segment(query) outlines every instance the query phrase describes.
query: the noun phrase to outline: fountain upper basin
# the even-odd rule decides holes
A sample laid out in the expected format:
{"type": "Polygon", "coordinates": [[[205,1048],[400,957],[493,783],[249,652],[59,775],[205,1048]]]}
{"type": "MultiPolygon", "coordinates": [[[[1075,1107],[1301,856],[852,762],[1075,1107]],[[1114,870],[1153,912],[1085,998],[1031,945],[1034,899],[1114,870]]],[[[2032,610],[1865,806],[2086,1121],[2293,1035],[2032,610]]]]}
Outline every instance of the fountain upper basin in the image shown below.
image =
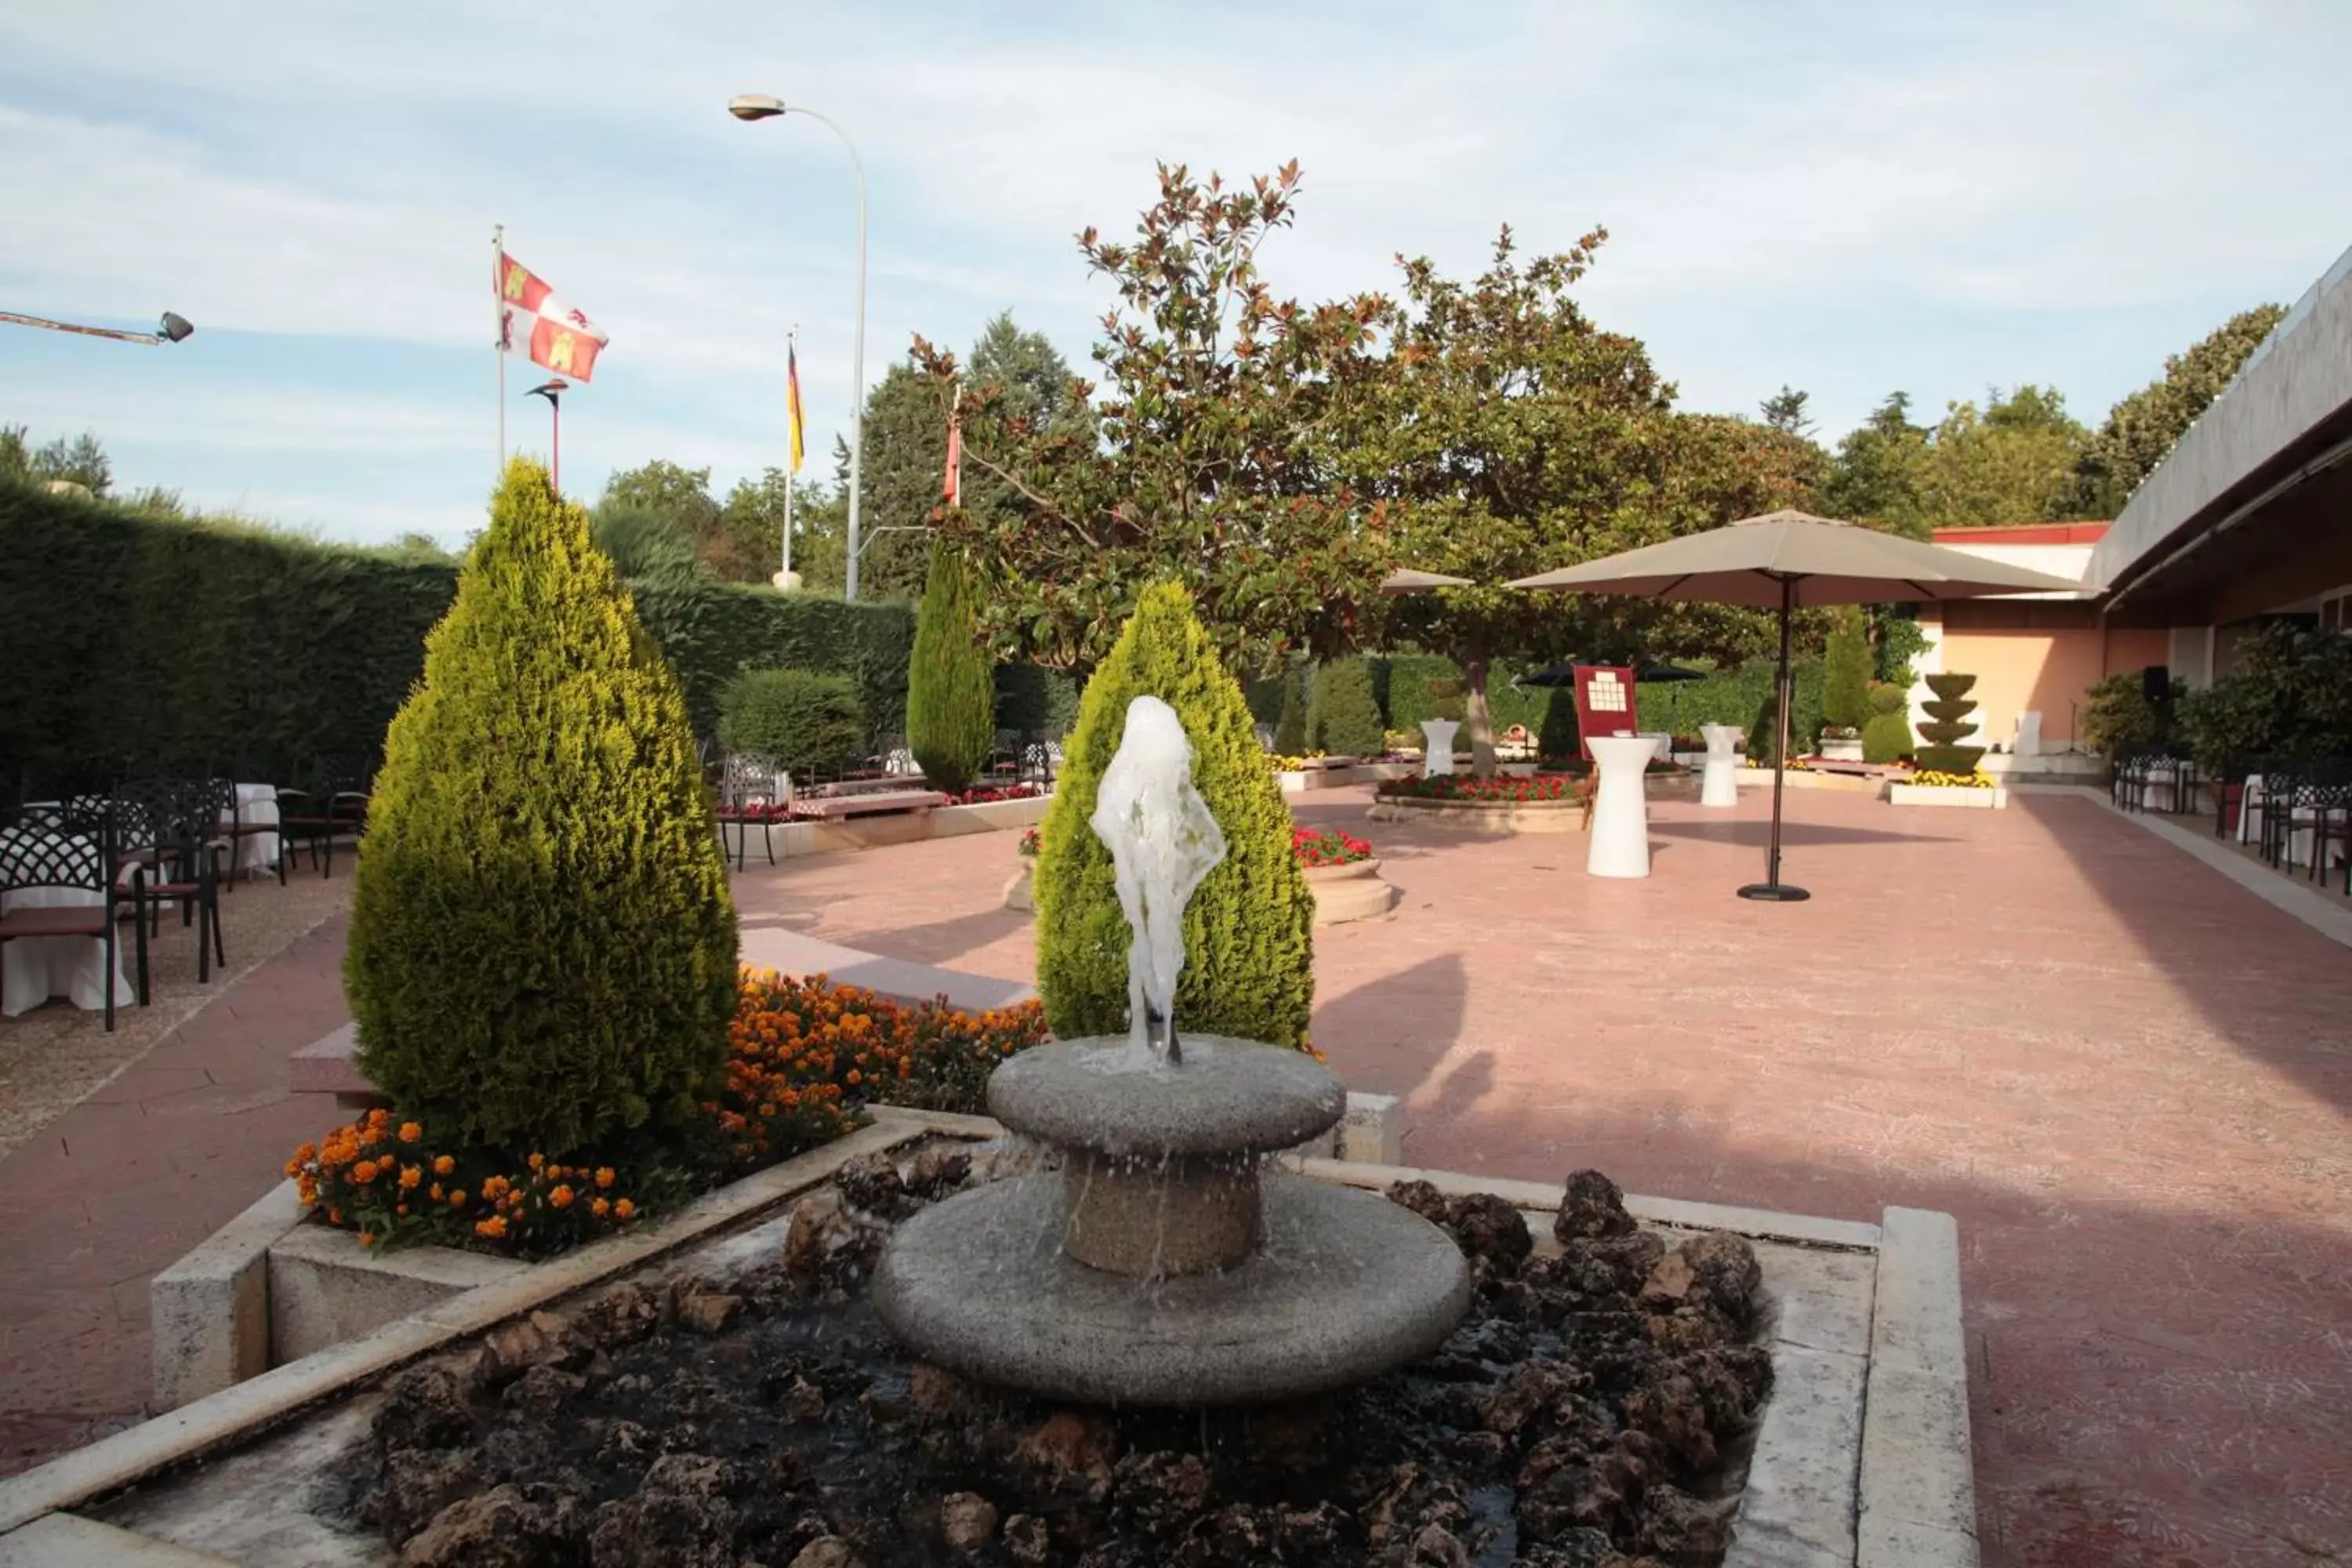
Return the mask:
{"type": "Polygon", "coordinates": [[[1011,1058],[993,1072],[987,1089],[991,1113],[1006,1126],[1059,1147],[1119,1157],[1194,1159],[1260,1153],[1296,1147],[1335,1125],[1345,1112],[1345,1091],[1335,1077],[1309,1057],[1286,1048],[1221,1036],[1182,1036],[1181,1063],[1169,1064],[1120,1037],[1087,1037],[1035,1047],[1011,1058]]]}

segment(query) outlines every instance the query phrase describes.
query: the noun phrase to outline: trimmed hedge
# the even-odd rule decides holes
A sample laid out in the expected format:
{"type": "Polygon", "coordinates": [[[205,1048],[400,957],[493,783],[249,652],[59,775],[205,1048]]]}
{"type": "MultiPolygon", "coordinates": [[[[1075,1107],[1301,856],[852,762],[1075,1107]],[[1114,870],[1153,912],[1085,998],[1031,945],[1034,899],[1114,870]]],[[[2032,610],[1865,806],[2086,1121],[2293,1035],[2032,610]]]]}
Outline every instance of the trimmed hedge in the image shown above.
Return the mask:
{"type": "Polygon", "coordinates": [[[1385,750],[1385,725],[1377,703],[1370,661],[1360,657],[1328,662],[1317,668],[1305,731],[1309,749],[1335,756],[1380,756],[1385,750]]]}
{"type": "Polygon", "coordinates": [[[794,669],[752,669],[736,675],[722,694],[718,736],[727,751],[773,759],[800,784],[853,763],[863,752],[868,729],[856,684],[845,676],[794,669]]]}
{"type": "MultiPolygon", "coordinates": [[[[213,765],[285,783],[298,762],[318,754],[376,754],[389,722],[423,670],[425,634],[451,606],[457,567],[379,550],[321,544],[289,534],[83,502],[0,481],[0,793],[46,796],[103,784],[144,764],[213,765]]],[[[638,616],[677,670],[697,734],[715,732],[720,690],[740,668],[786,667],[848,675],[858,684],[868,716],[903,713],[914,616],[905,605],[857,604],[750,585],[691,580],[630,583],[638,616]]]]}
{"type": "Polygon", "coordinates": [[[1037,984],[1052,1029],[1062,1038],[1122,1033],[1129,1025],[1128,957],[1130,933],[1115,889],[1112,858],[1089,825],[1102,775],[1118,746],[1129,705],[1138,694],[1158,695],[1176,710],[1194,751],[1193,781],[1226,837],[1227,857],[1207,875],[1184,912],[1185,958],[1173,1014],[1179,1034],[1217,1034],[1304,1047],[1313,1004],[1312,935],[1315,905],[1293,855],[1291,814],[1259,743],[1239,683],[1225,670],[1181,585],[1162,582],[1146,589],[1114,648],[1090,680],[1041,837],[1034,873],[1037,984]]]}
{"type": "Polygon", "coordinates": [[[1905,689],[1888,682],[1869,688],[1867,700],[1872,711],[1863,729],[1864,760],[1874,764],[1890,764],[1914,751],[1914,742],[1907,712],[1907,694],[1905,689]]]}
{"type": "Polygon", "coordinates": [[[609,558],[591,544],[584,510],[556,497],[538,465],[516,460],[494,502],[491,525],[464,567],[454,604],[427,641],[424,679],[393,721],[373,792],[367,851],[359,859],[344,972],[363,1072],[405,1111],[480,1150],[559,1157],[635,1129],[686,1142],[723,1082],[737,988],[735,914],[682,697],[674,674],[637,620],[609,558]]]}
{"type": "Polygon", "coordinates": [[[987,766],[994,735],[992,664],[980,645],[971,598],[971,584],[961,550],[945,544],[933,548],[912,649],[906,714],[908,743],[915,763],[935,788],[953,792],[966,788],[987,766]]]}

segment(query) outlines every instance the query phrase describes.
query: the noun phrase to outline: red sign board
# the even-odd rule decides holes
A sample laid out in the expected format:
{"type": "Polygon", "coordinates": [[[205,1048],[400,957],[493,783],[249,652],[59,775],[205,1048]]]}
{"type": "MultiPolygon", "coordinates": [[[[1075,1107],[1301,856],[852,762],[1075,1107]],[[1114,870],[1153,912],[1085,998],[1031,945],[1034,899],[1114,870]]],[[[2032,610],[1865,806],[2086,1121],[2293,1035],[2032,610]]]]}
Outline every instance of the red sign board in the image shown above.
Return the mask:
{"type": "Polygon", "coordinates": [[[1592,756],[1586,737],[1635,734],[1638,729],[1634,672],[1631,667],[1598,667],[1580,665],[1573,667],[1575,703],[1579,726],[1580,752],[1588,762],[1592,756]]]}

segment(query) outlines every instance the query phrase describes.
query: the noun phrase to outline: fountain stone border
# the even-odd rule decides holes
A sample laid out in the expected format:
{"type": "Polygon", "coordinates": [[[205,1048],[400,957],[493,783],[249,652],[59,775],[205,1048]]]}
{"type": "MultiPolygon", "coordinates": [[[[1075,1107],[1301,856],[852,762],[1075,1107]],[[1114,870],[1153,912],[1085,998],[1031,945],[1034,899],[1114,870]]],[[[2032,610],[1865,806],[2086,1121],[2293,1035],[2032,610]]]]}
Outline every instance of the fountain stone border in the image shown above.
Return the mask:
{"type": "MultiPolygon", "coordinates": [[[[1889,1207],[1879,1225],[1630,1195],[1625,1206],[1643,1224],[1668,1232],[1717,1230],[1750,1238],[1763,1265],[1776,1385],[1759,1427],[1727,1568],[1977,1568],[1977,1548],[1956,1226],[1948,1214],[1889,1207]]],[[[467,1291],[365,1335],[227,1388],[0,1482],[0,1562],[45,1563],[60,1542],[102,1539],[127,1552],[131,1540],[186,1568],[222,1561],[151,1534],[122,1538],[100,1516],[128,1489],[202,1488],[226,1468],[198,1466],[308,1415],[334,1419],[320,1407],[372,1387],[394,1372],[571,1296],[700,1247],[723,1247],[754,1226],[777,1221],[849,1159],[940,1134],[976,1141],[1003,1134],[992,1121],[937,1113],[887,1112],[867,1129],[704,1196],[653,1229],[609,1239],[467,1291]]],[[[1526,1211],[1545,1241],[1559,1187],[1390,1165],[1285,1157],[1297,1175],[1373,1191],[1417,1178],[1450,1194],[1493,1193],[1526,1211]]]]}

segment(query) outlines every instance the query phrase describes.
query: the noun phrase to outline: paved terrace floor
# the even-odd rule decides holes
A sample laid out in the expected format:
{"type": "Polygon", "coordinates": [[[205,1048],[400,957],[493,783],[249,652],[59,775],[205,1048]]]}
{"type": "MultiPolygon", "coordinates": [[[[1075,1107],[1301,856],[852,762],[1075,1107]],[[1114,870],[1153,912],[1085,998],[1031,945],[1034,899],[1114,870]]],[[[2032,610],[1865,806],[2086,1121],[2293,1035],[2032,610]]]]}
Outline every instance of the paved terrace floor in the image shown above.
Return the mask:
{"type": "MultiPolygon", "coordinates": [[[[2029,795],[2000,814],[1893,809],[1861,796],[1791,792],[1788,876],[1816,893],[1804,906],[1747,905],[1730,892],[1759,871],[1762,800],[1751,795],[1735,816],[1665,801],[1654,806],[1654,877],[1634,883],[1585,878],[1580,837],[1490,838],[1362,823],[1365,795],[1314,796],[1299,815],[1369,833],[1404,898],[1392,918],[1318,932],[1317,1038],[1351,1085],[1407,1097],[1412,1162],[1542,1180],[1596,1164],[1635,1191],[1861,1218],[1895,1203],[1952,1210],[1961,1221],[1984,1559],[1997,1568],[2352,1563],[2352,955],[2090,800],[2029,795]]],[[[224,994],[111,1086],[1,1161],[0,1469],[135,1416],[146,1384],[144,1279],[274,1181],[284,1146],[319,1130],[331,1111],[285,1093],[283,1056],[343,1019],[334,983],[342,929],[331,921],[224,994]]],[[[996,904],[1015,861],[1008,834],[755,868],[738,880],[742,916],[888,955],[1014,979],[1030,974],[1031,924],[996,904]]]]}

